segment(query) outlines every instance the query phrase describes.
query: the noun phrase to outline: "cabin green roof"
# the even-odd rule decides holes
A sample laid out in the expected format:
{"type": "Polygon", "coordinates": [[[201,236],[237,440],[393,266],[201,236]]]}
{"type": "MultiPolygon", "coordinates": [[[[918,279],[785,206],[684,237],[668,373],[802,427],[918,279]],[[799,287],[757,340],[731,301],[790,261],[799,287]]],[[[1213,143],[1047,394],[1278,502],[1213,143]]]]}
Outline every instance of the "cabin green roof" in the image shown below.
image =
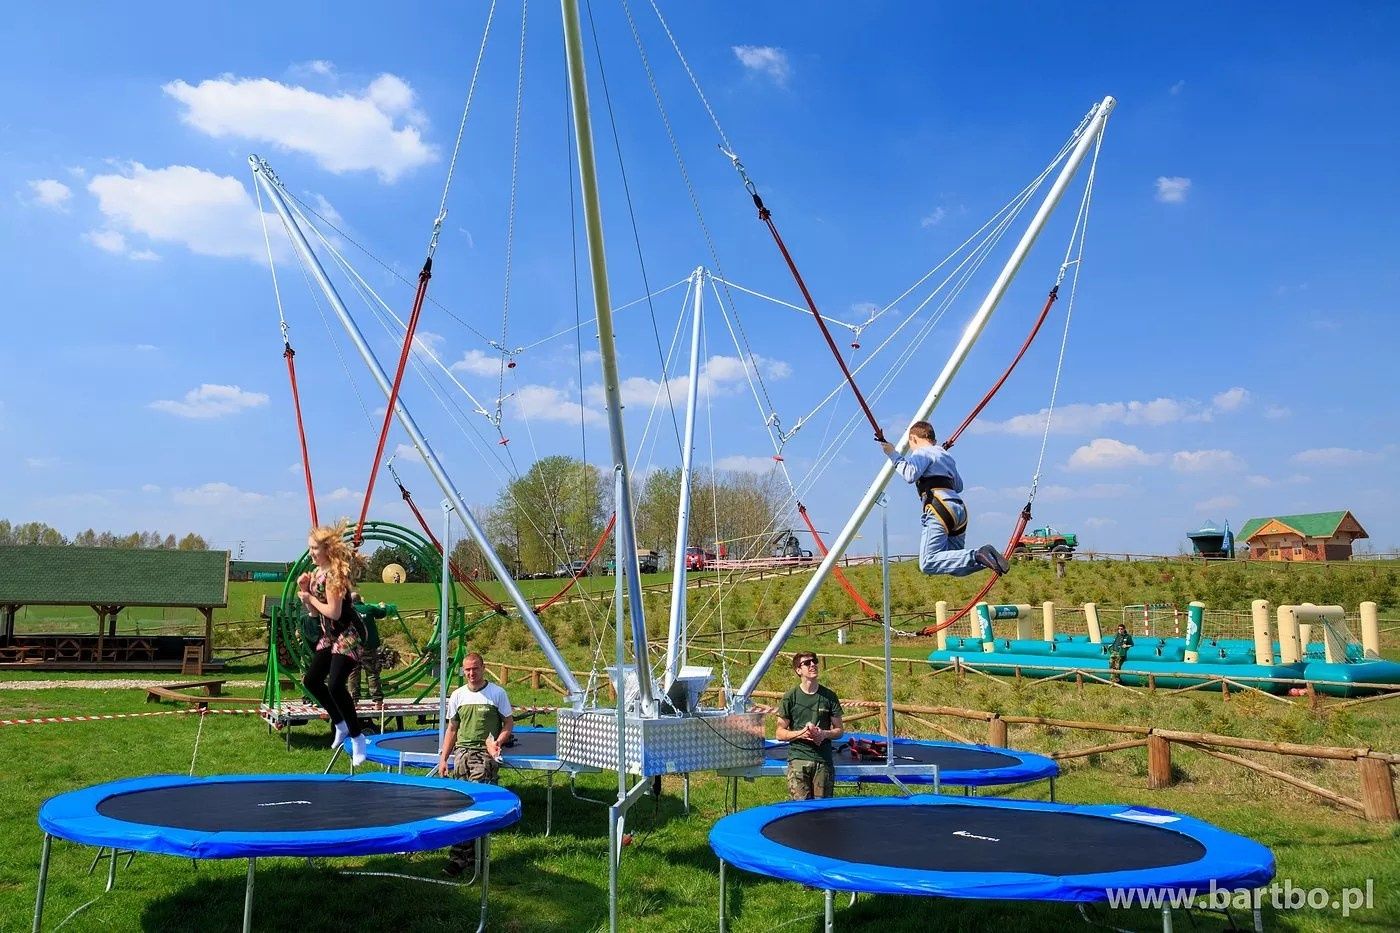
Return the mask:
{"type": "Polygon", "coordinates": [[[1246,522],[1239,533],[1239,539],[1248,540],[1261,528],[1270,521],[1277,521],[1307,537],[1316,538],[1325,538],[1334,535],[1342,522],[1350,513],[1346,510],[1328,512],[1272,516],[1251,519],[1246,522]]]}
{"type": "Polygon", "coordinates": [[[0,604],[33,605],[111,605],[153,607],[226,607],[229,552],[13,545],[0,547],[0,604]]]}

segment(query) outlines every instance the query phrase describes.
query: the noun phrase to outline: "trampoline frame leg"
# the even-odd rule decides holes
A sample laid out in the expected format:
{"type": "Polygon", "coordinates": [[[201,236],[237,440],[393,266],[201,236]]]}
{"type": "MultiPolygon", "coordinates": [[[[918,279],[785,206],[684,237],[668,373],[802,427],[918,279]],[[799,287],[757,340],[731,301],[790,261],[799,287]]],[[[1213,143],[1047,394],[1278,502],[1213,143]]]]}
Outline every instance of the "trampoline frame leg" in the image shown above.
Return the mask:
{"type": "Polygon", "coordinates": [[[43,907],[45,898],[52,842],[52,836],[45,832],[42,843],[40,867],[32,929],[33,933],[37,933],[41,930],[43,907]]]}
{"type": "Polygon", "coordinates": [[[554,779],[555,771],[551,770],[546,772],[546,826],[545,837],[550,837],[552,830],[552,822],[554,779]]]}
{"type": "Polygon", "coordinates": [[[824,929],[825,933],[834,933],[834,922],[835,910],[834,891],[827,888],[824,892],[824,929]]]}
{"type": "Polygon", "coordinates": [[[252,933],[252,917],[254,894],[255,870],[256,858],[249,858],[246,879],[245,898],[242,929],[243,933],[252,933]]]}
{"type": "Polygon", "coordinates": [[[719,933],[727,933],[727,868],[725,860],[719,859],[719,933]]]}
{"type": "Polygon", "coordinates": [[[683,782],[683,809],[686,816],[690,815],[690,774],[687,772],[682,774],[683,782]]]}
{"type": "Polygon", "coordinates": [[[1049,802],[1053,803],[1056,802],[1055,779],[1056,778],[1052,777],[1049,780],[1049,802]]]}
{"type": "Polygon", "coordinates": [[[1172,914],[1171,907],[1167,905],[1163,905],[1161,909],[1162,915],[1162,925],[1163,933],[1172,933],[1173,929],[1172,914]]]}
{"type": "Polygon", "coordinates": [[[487,924],[489,880],[489,863],[490,855],[489,836],[481,836],[476,839],[477,861],[480,870],[481,884],[481,894],[479,918],[479,923],[475,933],[483,933],[487,924]]]}
{"type": "Polygon", "coordinates": [[[1258,898],[1256,898],[1252,913],[1253,917],[1253,928],[1256,933],[1263,933],[1264,927],[1261,907],[1258,898]]]}

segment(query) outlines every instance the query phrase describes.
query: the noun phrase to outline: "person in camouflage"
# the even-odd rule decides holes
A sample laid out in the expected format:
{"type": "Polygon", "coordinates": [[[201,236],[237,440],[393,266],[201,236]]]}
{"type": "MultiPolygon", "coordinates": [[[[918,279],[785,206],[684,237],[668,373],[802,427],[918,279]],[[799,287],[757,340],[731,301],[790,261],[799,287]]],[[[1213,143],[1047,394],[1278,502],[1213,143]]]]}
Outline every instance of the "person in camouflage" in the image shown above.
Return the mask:
{"type": "MultiPolygon", "coordinates": [[[[438,774],[446,778],[450,769],[458,779],[491,784],[497,783],[502,749],[510,742],[513,731],[513,709],[504,688],[486,680],[484,660],[479,653],[471,652],[463,659],[462,670],[466,682],[449,696],[447,707],[447,725],[438,764],[438,774]]],[[[475,841],[452,846],[443,872],[452,878],[474,868],[475,841]]]]}

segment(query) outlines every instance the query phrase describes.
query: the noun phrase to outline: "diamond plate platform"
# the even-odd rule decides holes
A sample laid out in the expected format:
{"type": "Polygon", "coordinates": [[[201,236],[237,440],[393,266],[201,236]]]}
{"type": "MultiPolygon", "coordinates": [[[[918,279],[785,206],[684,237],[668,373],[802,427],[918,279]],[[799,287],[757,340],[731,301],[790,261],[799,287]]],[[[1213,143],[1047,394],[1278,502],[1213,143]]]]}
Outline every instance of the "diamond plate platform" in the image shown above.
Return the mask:
{"type": "MultiPolygon", "coordinates": [[[[693,716],[625,719],[625,772],[641,776],[759,766],[763,761],[763,722],[761,713],[731,713],[720,711],[703,711],[693,716]]],[[[577,711],[562,709],[557,713],[557,757],[564,762],[617,771],[617,722],[615,709],[602,708],[577,711]]]]}

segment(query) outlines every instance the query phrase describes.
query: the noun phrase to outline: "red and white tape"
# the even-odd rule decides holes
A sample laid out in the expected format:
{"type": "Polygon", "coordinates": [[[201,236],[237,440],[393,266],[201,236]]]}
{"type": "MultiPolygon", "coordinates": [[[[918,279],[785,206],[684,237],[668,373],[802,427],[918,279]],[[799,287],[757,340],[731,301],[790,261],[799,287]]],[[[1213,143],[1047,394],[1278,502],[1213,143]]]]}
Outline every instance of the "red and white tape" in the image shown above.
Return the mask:
{"type": "Polygon", "coordinates": [[[0,726],[98,721],[163,716],[200,714],[258,714],[258,709],[207,709],[172,710],[151,712],[48,717],[0,720],[0,726]]]}

